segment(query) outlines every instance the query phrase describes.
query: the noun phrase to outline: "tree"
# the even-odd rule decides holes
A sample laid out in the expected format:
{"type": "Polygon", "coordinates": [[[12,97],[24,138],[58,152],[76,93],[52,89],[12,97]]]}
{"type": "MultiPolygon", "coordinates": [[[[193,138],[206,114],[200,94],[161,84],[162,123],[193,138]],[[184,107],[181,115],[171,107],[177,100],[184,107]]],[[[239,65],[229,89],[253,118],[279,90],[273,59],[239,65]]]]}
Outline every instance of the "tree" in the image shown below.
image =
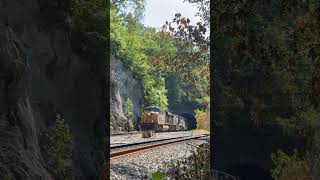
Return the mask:
{"type": "Polygon", "coordinates": [[[185,3],[186,1],[192,4],[196,4],[199,11],[196,15],[201,17],[203,22],[204,22],[205,26],[210,26],[210,0],[184,0],[185,3]]]}
{"type": "Polygon", "coordinates": [[[140,20],[142,19],[145,8],[145,0],[111,0],[112,9],[113,7],[116,11],[116,13],[122,16],[125,16],[130,8],[133,10],[134,17],[135,19],[140,20]]]}
{"type": "Polygon", "coordinates": [[[210,115],[208,111],[204,111],[204,110],[197,109],[196,111],[195,109],[195,116],[197,123],[197,129],[201,129],[208,130],[209,132],[210,128],[210,118],[209,114],[210,115]]]}
{"type": "Polygon", "coordinates": [[[49,164],[51,165],[52,169],[52,170],[58,179],[66,180],[71,178],[72,159],[73,145],[73,138],[68,125],[62,117],[58,114],[57,113],[56,121],[53,127],[51,127],[48,133],[49,141],[49,164]]]}
{"type": "MultiPolygon", "coordinates": [[[[286,166],[288,171],[300,169],[302,161],[306,163],[306,155],[312,146],[309,140],[315,137],[313,129],[317,129],[316,121],[319,110],[318,104],[319,96],[319,57],[320,53],[319,44],[320,35],[319,26],[319,19],[317,13],[320,8],[320,4],[315,1],[306,1],[290,0],[278,1],[274,0],[268,1],[242,1],[226,3],[221,0],[213,1],[213,13],[211,18],[214,25],[213,38],[214,44],[212,48],[215,62],[215,76],[217,80],[217,85],[214,93],[218,96],[216,100],[218,110],[217,114],[221,114],[220,119],[226,122],[240,122],[247,126],[241,129],[241,133],[254,132],[258,133],[265,132],[276,134],[280,128],[279,139],[293,138],[301,147],[294,146],[289,148],[299,148],[299,153],[303,158],[295,159],[286,166]]],[[[313,175],[312,171],[304,171],[308,177],[313,175]]],[[[315,151],[313,157],[318,157],[315,151]]],[[[236,126],[238,131],[240,130],[240,126],[236,126]]],[[[279,173],[277,177],[281,179],[279,173]]]]}
{"type": "Polygon", "coordinates": [[[309,179],[313,179],[310,175],[310,168],[306,161],[298,157],[297,150],[292,156],[285,154],[283,151],[279,150],[277,152],[272,154],[271,158],[276,165],[276,167],[275,168],[271,170],[272,177],[276,180],[296,180],[309,179]]]}
{"type": "Polygon", "coordinates": [[[115,8],[111,8],[111,25],[111,34],[110,32],[111,40],[111,46],[112,52],[128,66],[139,80],[142,84],[144,89],[146,102],[146,106],[156,106],[162,109],[167,109],[168,104],[166,94],[167,92],[165,88],[165,81],[161,72],[157,69],[152,66],[150,62],[152,58],[151,52],[158,53],[162,50],[158,48],[152,36],[152,30],[144,27],[140,22],[129,13],[128,15],[123,15],[119,14],[115,8]]]}
{"type": "Polygon", "coordinates": [[[126,101],[125,100],[124,109],[123,107],[124,111],[124,112],[127,118],[128,124],[128,129],[129,131],[135,129],[136,125],[136,121],[135,116],[133,110],[134,106],[133,103],[129,97],[128,97],[126,101]]]}
{"type": "Polygon", "coordinates": [[[157,59],[158,62],[155,64],[160,64],[164,68],[167,73],[176,74],[184,81],[181,85],[181,87],[185,86],[184,91],[188,100],[194,101],[199,98],[202,98],[209,95],[210,65],[209,51],[210,41],[210,34],[208,37],[206,34],[209,28],[209,10],[210,0],[186,0],[183,2],[188,2],[197,5],[199,11],[196,15],[200,16],[202,21],[196,23],[196,25],[192,25],[190,19],[186,17],[183,17],[181,13],[176,13],[174,18],[170,21],[166,21],[161,30],[157,36],[157,41],[161,44],[166,43],[165,49],[169,49],[172,51],[168,51],[168,55],[157,59]]]}

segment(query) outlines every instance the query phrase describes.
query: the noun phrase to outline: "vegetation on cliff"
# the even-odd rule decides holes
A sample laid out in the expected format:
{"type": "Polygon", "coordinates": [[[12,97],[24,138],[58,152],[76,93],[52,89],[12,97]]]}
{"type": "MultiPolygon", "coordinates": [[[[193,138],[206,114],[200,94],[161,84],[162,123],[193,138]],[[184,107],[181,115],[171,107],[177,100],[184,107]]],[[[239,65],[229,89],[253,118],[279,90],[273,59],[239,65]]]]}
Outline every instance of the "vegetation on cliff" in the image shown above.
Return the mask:
{"type": "MultiPolygon", "coordinates": [[[[93,72],[99,80],[99,82],[106,82],[106,64],[109,60],[107,54],[108,42],[107,44],[108,36],[107,30],[108,10],[107,1],[103,0],[54,0],[50,1],[46,0],[38,0],[41,13],[41,18],[47,22],[45,25],[50,30],[47,32],[53,32],[57,30],[65,31],[68,36],[62,43],[69,42],[71,43],[72,52],[80,57],[79,59],[84,60],[89,63],[91,67],[90,72],[93,72]]],[[[58,114],[56,123],[49,133],[47,141],[49,142],[50,147],[46,149],[49,167],[46,168],[58,179],[71,179],[71,175],[74,167],[72,161],[72,135],[66,122],[58,114]]],[[[101,158],[99,163],[105,162],[105,157],[106,137],[103,136],[104,132],[101,131],[101,126],[94,124],[95,141],[96,145],[94,148],[98,148],[98,152],[101,158]]],[[[67,62],[72,62],[73,58],[70,56],[65,58],[69,60],[67,62]]],[[[63,46],[69,46],[69,44],[63,44],[63,46]]],[[[100,84],[97,88],[103,87],[100,84]]]]}
{"type": "Polygon", "coordinates": [[[145,90],[146,106],[156,106],[167,111],[168,103],[172,99],[186,99],[190,101],[194,101],[198,98],[202,98],[209,94],[209,61],[208,48],[203,46],[203,38],[201,34],[205,33],[204,27],[201,32],[198,27],[188,25],[184,29],[194,29],[190,33],[194,39],[182,39],[176,34],[167,30],[164,26],[161,31],[156,32],[155,28],[146,27],[139,21],[143,13],[144,1],[113,1],[110,12],[111,20],[111,32],[110,32],[112,47],[112,52],[122,60],[136,75],[141,81],[145,90]],[[179,82],[175,88],[168,92],[167,87],[165,82],[167,78],[172,76],[179,82]],[[133,12],[128,11],[129,7],[133,8],[133,12]],[[131,6],[123,7],[130,4],[131,6]],[[180,97],[174,96],[178,94],[180,97]]]}
{"type": "Polygon", "coordinates": [[[130,98],[127,98],[127,99],[124,105],[123,109],[128,121],[127,123],[128,125],[128,129],[130,130],[134,130],[134,129],[137,125],[136,126],[136,121],[133,111],[133,106],[134,106],[130,98]]]}
{"type": "Polygon", "coordinates": [[[57,115],[56,120],[54,125],[50,128],[47,135],[49,144],[47,149],[48,151],[48,164],[52,167],[48,170],[52,171],[57,178],[63,180],[68,180],[72,178],[72,161],[73,143],[73,139],[68,125],[64,119],[58,114],[57,115]]]}
{"type": "Polygon", "coordinates": [[[110,9],[110,30],[111,44],[112,52],[124,62],[135,74],[139,78],[143,85],[145,92],[145,97],[148,105],[158,106],[163,109],[167,109],[168,104],[167,101],[165,85],[164,79],[161,75],[161,72],[154,68],[149,65],[149,58],[147,52],[156,46],[156,45],[152,39],[152,29],[143,27],[138,18],[131,13],[125,14],[118,10],[121,4],[117,3],[113,3],[110,9]]]}

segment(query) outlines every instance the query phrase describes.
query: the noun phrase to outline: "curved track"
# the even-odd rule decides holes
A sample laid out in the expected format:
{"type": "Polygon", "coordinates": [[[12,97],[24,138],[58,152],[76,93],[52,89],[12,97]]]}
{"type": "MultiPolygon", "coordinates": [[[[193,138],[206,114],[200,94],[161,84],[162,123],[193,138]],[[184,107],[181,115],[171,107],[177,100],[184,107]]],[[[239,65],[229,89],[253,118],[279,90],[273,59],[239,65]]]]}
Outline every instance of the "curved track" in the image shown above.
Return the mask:
{"type": "Polygon", "coordinates": [[[110,147],[110,158],[114,158],[119,156],[127,154],[144,150],[162,146],[165,145],[176,143],[183,141],[186,141],[196,139],[209,137],[209,135],[194,135],[192,136],[188,136],[165,139],[156,140],[152,141],[144,142],[133,143],[129,144],[117,145],[110,147]]]}

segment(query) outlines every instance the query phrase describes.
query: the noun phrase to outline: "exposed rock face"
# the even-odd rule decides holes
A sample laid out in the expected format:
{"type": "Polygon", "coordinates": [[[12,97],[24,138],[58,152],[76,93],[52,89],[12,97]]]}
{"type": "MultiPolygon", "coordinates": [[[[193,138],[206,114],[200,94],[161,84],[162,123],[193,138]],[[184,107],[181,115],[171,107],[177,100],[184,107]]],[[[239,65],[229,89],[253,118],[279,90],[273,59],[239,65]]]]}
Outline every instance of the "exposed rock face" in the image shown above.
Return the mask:
{"type": "Polygon", "coordinates": [[[128,131],[127,123],[128,121],[124,114],[123,106],[128,97],[132,100],[134,107],[134,113],[139,122],[141,115],[141,107],[144,101],[144,91],[142,86],[139,82],[133,75],[131,71],[127,69],[121,61],[112,56],[111,55],[110,66],[110,117],[110,125],[111,133],[121,131],[128,131]]]}
{"type": "Polygon", "coordinates": [[[73,52],[69,38],[70,32],[64,26],[49,24],[40,12],[38,1],[34,0],[27,1],[17,0],[0,0],[0,7],[0,135],[0,179],[49,180],[54,179],[45,159],[42,146],[43,133],[55,122],[56,113],[60,113],[70,126],[74,142],[73,165],[75,179],[82,180],[97,179],[103,160],[99,155],[99,141],[103,138],[106,127],[104,84],[88,63],[73,52]]]}

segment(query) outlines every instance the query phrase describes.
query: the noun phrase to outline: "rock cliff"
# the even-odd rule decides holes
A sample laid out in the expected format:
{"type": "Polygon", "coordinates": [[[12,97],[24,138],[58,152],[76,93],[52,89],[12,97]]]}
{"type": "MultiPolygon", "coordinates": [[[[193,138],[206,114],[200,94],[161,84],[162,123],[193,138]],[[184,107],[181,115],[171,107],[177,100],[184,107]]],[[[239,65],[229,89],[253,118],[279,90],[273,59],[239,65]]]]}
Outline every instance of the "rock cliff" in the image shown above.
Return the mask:
{"type": "Polygon", "coordinates": [[[43,154],[42,142],[45,131],[55,122],[56,113],[60,113],[70,126],[71,133],[74,138],[73,167],[75,179],[82,180],[97,179],[103,160],[100,155],[102,150],[99,144],[105,135],[106,127],[105,98],[103,81],[87,61],[74,53],[71,43],[69,30],[65,26],[48,22],[40,10],[39,2],[35,0],[26,1],[18,0],[0,0],[0,7],[0,179],[25,180],[47,180],[54,179],[43,154]]]}
{"type": "Polygon", "coordinates": [[[132,72],[118,59],[111,55],[110,66],[110,127],[111,133],[122,131],[128,131],[127,123],[128,121],[124,114],[123,107],[125,101],[129,98],[132,100],[134,107],[133,111],[138,121],[141,117],[141,108],[144,102],[144,91],[142,86],[140,82],[134,76],[132,72]]]}

